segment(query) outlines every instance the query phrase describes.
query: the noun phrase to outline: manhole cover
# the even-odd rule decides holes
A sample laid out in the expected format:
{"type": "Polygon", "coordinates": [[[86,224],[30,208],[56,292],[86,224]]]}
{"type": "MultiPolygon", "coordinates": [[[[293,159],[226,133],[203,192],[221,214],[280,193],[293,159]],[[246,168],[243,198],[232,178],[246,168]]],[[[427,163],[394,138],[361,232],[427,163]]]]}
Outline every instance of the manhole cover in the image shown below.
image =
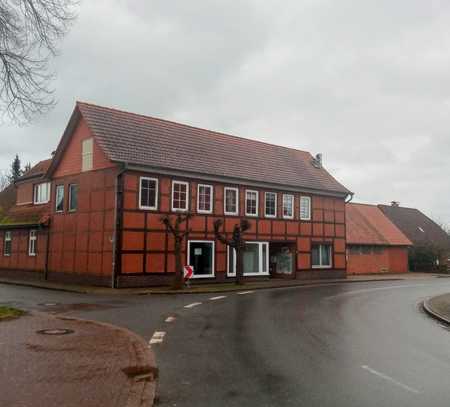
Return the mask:
{"type": "Polygon", "coordinates": [[[44,330],[39,330],[36,332],[37,334],[48,335],[65,335],[74,333],[74,331],[70,329],[42,329],[44,330]]]}

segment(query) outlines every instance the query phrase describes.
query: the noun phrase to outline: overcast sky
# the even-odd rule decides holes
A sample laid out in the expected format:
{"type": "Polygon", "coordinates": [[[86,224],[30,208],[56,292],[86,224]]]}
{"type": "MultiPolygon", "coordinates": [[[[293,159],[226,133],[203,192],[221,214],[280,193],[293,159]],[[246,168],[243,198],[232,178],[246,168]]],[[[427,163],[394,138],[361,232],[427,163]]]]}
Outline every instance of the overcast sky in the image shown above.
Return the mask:
{"type": "Polygon", "coordinates": [[[58,78],[54,83],[58,105],[50,114],[39,118],[27,127],[1,126],[0,170],[8,168],[15,153],[19,153],[23,162],[35,163],[47,157],[56,147],[77,99],[178,121],[198,126],[323,154],[326,168],[348,188],[355,192],[355,202],[386,203],[396,199],[404,206],[417,207],[435,219],[450,223],[450,2],[446,0],[287,0],[205,1],[167,0],[155,1],[83,0],[80,6],[78,19],[61,45],[61,54],[53,63],[58,78]]]}

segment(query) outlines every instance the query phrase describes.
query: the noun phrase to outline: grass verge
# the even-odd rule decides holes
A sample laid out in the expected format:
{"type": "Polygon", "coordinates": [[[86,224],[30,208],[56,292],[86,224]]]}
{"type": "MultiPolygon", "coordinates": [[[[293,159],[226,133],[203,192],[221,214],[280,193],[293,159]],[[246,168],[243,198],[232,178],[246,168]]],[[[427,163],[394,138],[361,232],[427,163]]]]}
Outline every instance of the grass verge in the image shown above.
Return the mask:
{"type": "Polygon", "coordinates": [[[20,317],[20,316],[24,315],[24,311],[17,309],[9,307],[4,306],[0,306],[0,321],[7,319],[16,318],[20,317]]]}

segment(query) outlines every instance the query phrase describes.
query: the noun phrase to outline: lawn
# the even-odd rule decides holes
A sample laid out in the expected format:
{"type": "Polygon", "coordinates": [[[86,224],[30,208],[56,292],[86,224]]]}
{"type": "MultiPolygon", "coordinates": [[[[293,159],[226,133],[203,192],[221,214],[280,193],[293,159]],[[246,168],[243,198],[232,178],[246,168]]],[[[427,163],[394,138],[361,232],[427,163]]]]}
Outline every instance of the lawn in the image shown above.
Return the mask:
{"type": "Polygon", "coordinates": [[[5,319],[16,318],[22,316],[24,313],[24,311],[10,307],[0,306],[0,321],[5,319]]]}

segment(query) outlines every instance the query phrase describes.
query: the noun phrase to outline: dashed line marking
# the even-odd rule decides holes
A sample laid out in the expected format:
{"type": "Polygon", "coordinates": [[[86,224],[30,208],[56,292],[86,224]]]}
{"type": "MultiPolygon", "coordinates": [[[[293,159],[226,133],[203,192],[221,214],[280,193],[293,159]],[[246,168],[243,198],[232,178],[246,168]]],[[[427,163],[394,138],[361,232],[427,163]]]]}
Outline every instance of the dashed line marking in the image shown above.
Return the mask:
{"type": "Polygon", "coordinates": [[[184,308],[192,308],[202,304],[201,302],[195,302],[184,306],[184,308]]]}
{"type": "Polygon", "coordinates": [[[176,318],[174,316],[170,316],[166,318],[165,321],[165,322],[170,323],[174,321],[175,321],[176,318]]]}
{"type": "Polygon", "coordinates": [[[209,300],[213,301],[223,299],[227,297],[225,296],[221,295],[223,296],[218,296],[209,298],[209,300]]]}
{"type": "Polygon", "coordinates": [[[421,394],[421,391],[402,383],[387,375],[377,371],[373,369],[366,365],[362,365],[361,368],[397,386],[402,388],[407,391],[417,394],[421,394]]]}
{"type": "Polygon", "coordinates": [[[155,331],[152,337],[149,342],[150,345],[155,344],[162,343],[164,338],[166,334],[166,332],[162,331],[155,331]]]}
{"type": "Polygon", "coordinates": [[[241,295],[242,295],[254,293],[254,291],[241,291],[243,292],[239,292],[236,294],[241,295]]]}

